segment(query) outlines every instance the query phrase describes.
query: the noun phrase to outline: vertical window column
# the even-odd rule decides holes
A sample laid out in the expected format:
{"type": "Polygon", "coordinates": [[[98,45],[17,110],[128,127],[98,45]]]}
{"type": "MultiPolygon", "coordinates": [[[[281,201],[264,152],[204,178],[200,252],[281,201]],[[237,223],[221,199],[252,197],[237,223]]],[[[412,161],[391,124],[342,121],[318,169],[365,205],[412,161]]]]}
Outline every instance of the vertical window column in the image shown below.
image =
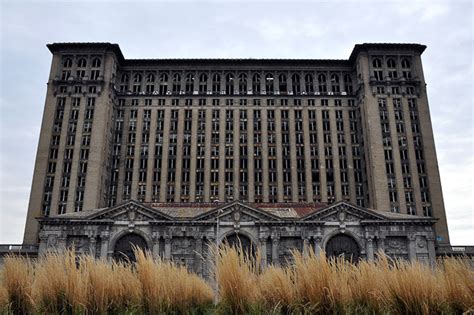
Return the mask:
{"type": "MultiPolygon", "coordinates": [[[[327,175],[326,162],[326,158],[325,141],[327,141],[327,136],[325,136],[325,131],[323,127],[323,111],[320,107],[316,107],[316,121],[317,131],[318,147],[319,167],[319,171],[321,202],[325,203],[328,202],[327,175]]],[[[313,175],[314,177],[314,170],[313,175]]]]}
{"type": "Polygon", "coordinates": [[[185,108],[187,109],[180,108],[178,112],[176,138],[176,153],[175,166],[176,168],[175,173],[174,202],[178,202],[185,201],[181,199],[181,189],[184,188],[186,196],[184,200],[189,201],[189,164],[190,158],[189,154],[190,144],[191,115],[192,113],[191,109],[185,108]],[[183,180],[184,179],[186,184],[182,188],[183,180]],[[187,170],[182,170],[184,165],[187,170]],[[183,174],[185,177],[187,173],[187,178],[183,178],[183,174]],[[188,152],[184,152],[186,148],[188,152]]]}
{"type": "MultiPolygon", "coordinates": [[[[144,111],[143,107],[139,107],[135,110],[137,111],[135,123],[135,142],[133,143],[134,149],[134,161],[132,171],[131,195],[131,199],[136,200],[141,198],[138,197],[139,185],[139,172],[142,167],[142,162],[147,160],[142,158],[141,150],[142,136],[144,134],[143,125],[144,115],[144,111]]],[[[144,191],[141,195],[144,200],[144,191]]],[[[149,134],[147,130],[145,134],[149,134]]]]}
{"type": "Polygon", "coordinates": [[[171,119],[172,111],[169,107],[164,110],[163,127],[163,139],[162,154],[160,188],[160,202],[167,202],[168,182],[169,157],[170,137],[172,136],[172,132],[170,131],[171,125],[171,119]]]}
{"type": "Polygon", "coordinates": [[[153,185],[155,180],[154,173],[155,150],[157,133],[157,110],[152,108],[151,112],[149,130],[149,138],[148,151],[146,175],[146,185],[145,198],[145,202],[152,202],[154,194],[154,189],[153,185]]]}
{"type": "MultiPolygon", "coordinates": [[[[81,211],[84,199],[85,177],[87,168],[88,150],[91,140],[91,129],[87,129],[83,136],[83,128],[85,116],[85,107],[81,102],[81,98],[75,96],[72,100],[72,105],[69,118],[68,132],[65,149],[64,147],[65,159],[63,165],[62,163],[64,179],[69,178],[69,191],[62,190],[60,197],[62,201],[62,212],[65,208],[66,212],[72,211],[81,211]],[[85,159],[80,159],[80,151],[82,146],[86,149],[87,155],[85,159]],[[65,201],[68,204],[64,205],[65,201]]],[[[90,107],[88,104],[88,109],[92,108],[92,115],[88,121],[92,124],[94,100],[90,107]]]]}
{"type": "MultiPolygon", "coordinates": [[[[202,147],[197,145],[203,145],[203,142],[199,142],[200,141],[199,136],[198,129],[200,125],[200,115],[203,115],[203,119],[205,116],[205,110],[201,108],[193,108],[192,111],[191,127],[190,152],[190,167],[189,190],[189,202],[196,202],[196,191],[198,172],[197,164],[198,154],[198,150],[202,147]]],[[[199,177],[200,187],[200,197],[199,201],[202,201],[204,176],[203,177],[204,159],[200,159],[199,165],[200,167],[200,173],[199,177]]],[[[207,83],[208,89],[207,93],[211,90],[210,72],[207,83]]],[[[202,125],[203,129],[199,131],[201,132],[205,129],[205,125],[202,125]]],[[[200,139],[202,141],[205,139],[200,139]]]]}
{"type": "Polygon", "coordinates": [[[46,174],[43,192],[43,197],[41,207],[41,214],[44,216],[49,216],[51,212],[53,190],[59,181],[56,179],[60,176],[56,174],[56,169],[58,164],[60,148],[64,146],[67,131],[69,112],[69,107],[66,107],[66,98],[57,98],[51,138],[48,158],[46,168],[46,174]]]}
{"type": "Polygon", "coordinates": [[[409,175],[409,164],[405,159],[401,162],[401,154],[405,152],[406,146],[406,140],[405,129],[403,119],[403,114],[401,110],[401,103],[399,98],[389,98],[387,106],[390,124],[390,130],[392,137],[392,156],[395,173],[396,189],[398,196],[398,200],[399,212],[403,213],[407,213],[406,201],[404,187],[404,174],[409,175]]]}
{"type": "Polygon", "coordinates": [[[263,179],[265,175],[264,169],[264,165],[265,161],[264,154],[265,148],[263,147],[265,144],[263,135],[265,131],[264,127],[265,121],[265,110],[255,109],[253,112],[253,133],[251,136],[253,139],[254,148],[253,146],[253,175],[252,173],[254,184],[253,188],[254,192],[254,202],[259,203],[263,201],[265,191],[263,179]]]}

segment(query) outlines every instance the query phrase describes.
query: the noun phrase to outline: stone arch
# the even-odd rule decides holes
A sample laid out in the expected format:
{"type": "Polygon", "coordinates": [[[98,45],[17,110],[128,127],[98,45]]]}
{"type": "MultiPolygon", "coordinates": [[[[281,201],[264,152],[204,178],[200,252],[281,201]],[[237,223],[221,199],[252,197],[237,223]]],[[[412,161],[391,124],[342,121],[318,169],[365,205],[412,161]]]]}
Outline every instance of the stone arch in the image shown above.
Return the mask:
{"type": "Polygon", "coordinates": [[[146,239],[140,235],[132,232],[125,234],[116,240],[113,250],[113,258],[118,261],[136,262],[136,258],[133,251],[134,247],[138,247],[144,250],[149,250],[146,239]]]}
{"type": "Polygon", "coordinates": [[[324,247],[327,257],[342,257],[347,260],[351,261],[356,262],[361,258],[362,254],[362,248],[355,238],[349,234],[343,233],[336,233],[336,234],[327,239],[324,247]]]}
{"type": "Polygon", "coordinates": [[[239,237],[242,243],[242,247],[250,249],[253,256],[256,254],[258,247],[257,248],[257,243],[254,238],[251,234],[245,231],[240,231],[242,230],[236,231],[232,230],[222,235],[219,239],[219,245],[226,241],[227,240],[229,241],[229,245],[236,245],[238,241],[239,237]]]}
{"type": "Polygon", "coordinates": [[[153,243],[150,237],[144,232],[139,229],[135,229],[132,231],[125,229],[118,232],[111,237],[109,244],[108,251],[108,255],[109,257],[113,257],[115,249],[117,242],[118,241],[123,237],[128,234],[135,234],[143,238],[145,242],[146,246],[146,250],[151,250],[153,247],[153,243]]]}

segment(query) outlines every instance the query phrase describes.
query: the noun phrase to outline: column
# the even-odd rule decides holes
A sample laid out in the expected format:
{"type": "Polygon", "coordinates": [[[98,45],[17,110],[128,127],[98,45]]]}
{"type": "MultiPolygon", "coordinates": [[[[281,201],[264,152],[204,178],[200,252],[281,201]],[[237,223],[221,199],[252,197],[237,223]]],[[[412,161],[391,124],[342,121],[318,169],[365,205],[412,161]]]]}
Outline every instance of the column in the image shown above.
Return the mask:
{"type": "Polygon", "coordinates": [[[262,198],[263,202],[269,202],[269,174],[268,151],[268,114],[266,109],[261,109],[261,142],[262,164],[262,187],[263,185],[262,198]]]}
{"type": "Polygon", "coordinates": [[[160,248],[159,243],[160,245],[160,237],[159,232],[153,232],[152,235],[153,244],[152,251],[152,255],[154,259],[158,259],[159,258],[160,248]]]}
{"type": "Polygon", "coordinates": [[[156,139],[157,117],[157,109],[152,109],[151,113],[150,130],[149,135],[150,133],[148,149],[147,172],[147,176],[145,198],[145,202],[151,202],[152,196],[154,164],[155,146],[156,139]]]}
{"type": "Polygon", "coordinates": [[[89,254],[93,257],[95,258],[96,256],[96,243],[97,241],[96,236],[90,236],[89,239],[89,254]]]}
{"type": "Polygon", "coordinates": [[[290,153],[291,173],[292,195],[292,202],[298,202],[298,184],[297,167],[296,146],[295,123],[295,113],[293,109],[289,109],[289,127],[290,149],[290,153]]]}
{"type": "Polygon", "coordinates": [[[253,139],[254,133],[254,129],[253,110],[248,108],[247,113],[247,138],[248,170],[248,202],[254,202],[254,187],[255,183],[254,178],[254,137],[253,139]]]}
{"type": "Polygon", "coordinates": [[[171,115],[171,110],[167,107],[164,112],[164,116],[163,123],[164,121],[163,130],[163,149],[161,170],[160,187],[160,202],[166,202],[167,187],[168,179],[168,172],[169,138],[170,123],[171,115]]]}
{"type": "Polygon", "coordinates": [[[436,263],[435,241],[435,237],[433,236],[428,236],[430,237],[426,237],[428,249],[429,258],[429,262],[431,267],[435,267],[436,263]]]}
{"type": "Polygon", "coordinates": [[[259,248],[261,256],[261,267],[262,269],[266,267],[267,263],[267,253],[266,249],[267,245],[267,238],[265,237],[261,237],[260,240],[259,248]]]}
{"type": "Polygon", "coordinates": [[[172,236],[170,235],[165,235],[164,238],[165,245],[164,251],[166,261],[171,259],[171,244],[172,236]]]}
{"type": "Polygon", "coordinates": [[[374,260],[374,255],[373,242],[373,238],[374,237],[370,236],[366,239],[366,247],[367,259],[370,261],[374,260]]]}
{"type": "Polygon", "coordinates": [[[119,171],[117,185],[117,199],[116,204],[121,204],[123,200],[123,191],[125,175],[125,169],[124,165],[126,156],[127,149],[128,133],[128,127],[130,114],[130,110],[126,110],[125,108],[119,108],[124,110],[123,124],[121,133],[122,137],[121,144],[120,142],[121,147],[119,165],[119,171]]]}
{"type": "Polygon", "coordinates": [[[327,194],[327,182],[325,162],[324,132],[322,120],[322,109],[318,106],[316,109],[316,122],[317,128],[318,150],[318,155],[320,166],[320,176],[321,202],[325,203],[328,201],[327,194]]]}
{"type": "Polygon", "coordinates": [[[349,113],[346,109],[341,113],[343,114],[344,132],[346,152],[347,169],[349,186],[349,190],[350,202],[355,205],[357,201],[356,198],[355,180],[354,171],[353,159],[352,144],[349,113]]]}
{"type": "MultiPolygon", "coordinates": [[[[198,116],[199,108],[192,108],[192,118],[191,133],[192,141],[191,139],[190,162],[190,202],[195,202],[196,194],[196,179],[197,157],[197,137],[196,139],[198,124],[198,116]]],[[[209,79],[208,77],[208,91],[210,86],[209,79]]]]}
{"type": "Polygon", "coordinates": [[[309,117],[308,110],[305,106],[302,111],[303,123],[304,158],[305,163],[306,193],[306,202],[313,202],[312,176],[311,167],[311,156],[310,147],[309,124],[309,117]]]}
{"type": "Polygon", "coordinates": [[[417,260],[416,249],[416,236],[412,234],[411,234],[409,235],[408,236],[408,256],[410,261],[413,262],[417,260]]]}
{"type": "Polygon", "coordinates": [[[316,236],[313,238],[314,242],[314,247],[315,255],[318,256],[321,254],[322,248],[321,249],[322,243],[321,245],[322,237],[320,236],[316,236]]]}
{"type": "Polygon", "coordinates": [[[282,143],[282,139],[281,116],[281,112],[279,109],[275,109],[275,125],[276,139],[276,143],[277,177],[277,182],[278,202],[283,202],[284,198],[283,178],[282,143]]]}
{"type": "MultiPolygon", "coordinates": [[[[211,141],[205,141],[205,152],[204,175],[204,199],[203,197],[204,202],[210,202],[210,183],[211,153],[211,141]]],[[[212,109],[208,108],[206,111],[205,132],[205,139],[211,139],[212,135],[212,109]]]]}
{"type": "Polygon", "coordinates": [[[104,260],[106,260],[108,259],[109,241],[110,233],[107,231],[102,231],[100,235],[101,241],[101,247],[100,258],[104,260]]]}
{"type": "Polygon", "coordinates": [[[143,107],[138,107],[137,110],[136,129],[135,134],[136,132],[136,141],[134,145],[134,159],[132,179],[131,186],[131,199],[137,200],[138,187],[139,173],[139,169],[141,157],[141,144],[143,128],[142,129],[143,121],[143,107]]]}
{"type": "Polygon", "coordinates": [[[342,196],[341,181],[340,173],[339,150],[339,146],[337,134],[337,123],[334,109],[330,109],[329,112],[330,129],[331,135],[333,162],[334,191],[335,201],[342,200],[342,196]]]}
{"type": "Polygon", "coordinates": [[[279,264],[279,237],[277,236],[272,236],[272,263],[276,266],[280,265],[279,264]]]}
{"type": "Polygon", "coordinates": [[[181,190],[182,168],[182,161],[183,149],[184,127],[184,109],[180,107],[178,114],[178,118],[177,141],[176,163],[175,192],[175,202],[180,202],[181,190]]]}
{"type": "Polygon", "coordinates": [[[225,201],[225,192],[226,194],[225,187],[225,152],[226,142],[226,108],[220,108],[219,131],[220,135],[219,138],[219,176],[218,174],[219,182],[219,188],[218,197],[220,202],[225,201]]]}
{"type": "Polygon", "coordinates": [[[302,254],[303,252],[303,257],[308,257],[309,251],[310,250],[309,246],[308,237],[304,236],[302,237],[303,241],[303,249],[302,254]]]}
{"type": "Polygon", "coordinates": [[[239,200],[240,193],[239,189],[240,177],[239,179],[240,161],[240,109],[234,109],[233,114],[233,157],[234,161],[233,168],[233,179],[234,193],[233,191],[234,200],[239,200]]]}
{"type": "Polygon", "coordinates": [[[204,255],[203,250],[203,240],[201,236],[199,236],[194,238],[195,244],[194,266],[194,270],[198,275],[202,275],[203,271],[203,259],[204,255]]]}

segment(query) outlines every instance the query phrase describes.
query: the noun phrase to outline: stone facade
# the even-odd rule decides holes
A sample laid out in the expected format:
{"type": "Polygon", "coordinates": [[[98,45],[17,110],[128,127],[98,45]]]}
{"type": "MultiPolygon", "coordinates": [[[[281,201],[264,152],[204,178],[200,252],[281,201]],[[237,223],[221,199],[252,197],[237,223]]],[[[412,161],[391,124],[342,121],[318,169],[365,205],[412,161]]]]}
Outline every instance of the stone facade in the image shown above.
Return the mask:
{"type": "Polygon", "coordinates": [[[237,234],[244,244],[245,240],[261,253],[261,263],[280,265],[291,262],[291,250],[297,249],[303,252],[326,250],[328,255],[351,255],[355,258],[373,259],[379,250],[394,258],[415,259],[434,265],[435,257],[435,233],[433,227],[435,221],[429,218],[408,216],[403,214],[383,213],[341,202],[328,206],[320,206],[295,204],[279,205],[270,208],[236,202],[191,210],[189,205],[176,205],[164,207],[142,204],[135,201],[130,201],[121,205],[110,208],[47,217],[40,220],[41,228],[39,250],[40,256],[51,249],[74,247],[79,254],[86,253],[98,258],[111,259],[119,254],[121,240],[137,236],[144,241],[142,246],[151,252],[153,256],[175,261],[204,276],[208,276],[212,259],[209,255],[209,245],[220,243],[237,234]],[[357,246],[349,250],[345,248],[346,243],[336,241],[342,234],[357,246]]]}
{"type": "Polygon", "coordinates": [[[127,243],[132,241],[149,249],[154,255],[177,261],[205,275],[208,271],[207,256],[208,245],[235,236],[261,250],[263,263],[283,264],[289,259],[291,249],[314,250],[371,259],[379,249],[392,256],[434,262],[434,247],[450,245],[421,59],[426,46],[418,44],[356,44],[348,60],[235,59],[126,59],[116,43],[57,43],[47,45],[53,55],[24,236],[24,245],[39,246],[40,255],[50,248],[63,248],[74,245],[78,251],[104,258],[120,258],[119,252],[130,253],[127,243]]]}

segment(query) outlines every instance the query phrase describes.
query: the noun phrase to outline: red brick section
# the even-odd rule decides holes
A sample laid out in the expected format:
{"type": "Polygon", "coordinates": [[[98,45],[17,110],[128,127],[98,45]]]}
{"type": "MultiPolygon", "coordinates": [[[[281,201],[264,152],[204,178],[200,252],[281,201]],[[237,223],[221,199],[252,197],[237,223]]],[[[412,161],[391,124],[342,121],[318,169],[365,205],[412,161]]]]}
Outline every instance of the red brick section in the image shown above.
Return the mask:
{"type": "MultiPolygon", "coordinates": [[[[296,212],[299,217],[302,217],[326,207],[328,204],[320,203],[245,203],[250,207],[264,210],[267,209],[292,209],[296,212]]],[[[146,206],[154,208],[208,208],[210,209],[217,208],[226,204],[221,202],[212,202],[210,203],[145,203],[146,206]]]]}

